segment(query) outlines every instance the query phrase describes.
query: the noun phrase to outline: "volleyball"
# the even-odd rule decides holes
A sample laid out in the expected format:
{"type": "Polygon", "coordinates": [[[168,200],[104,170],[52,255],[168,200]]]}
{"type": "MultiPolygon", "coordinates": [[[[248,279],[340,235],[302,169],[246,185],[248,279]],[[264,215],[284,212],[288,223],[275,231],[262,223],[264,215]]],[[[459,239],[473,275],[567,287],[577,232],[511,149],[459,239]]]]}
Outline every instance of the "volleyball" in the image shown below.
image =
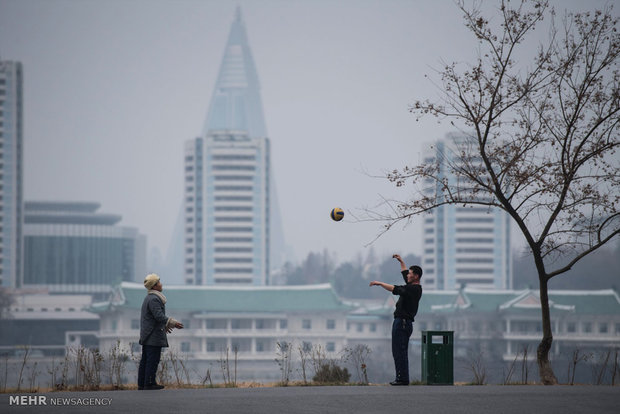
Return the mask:
{"type": "Polygon", "coordinates": [[[337,221],[339,221],[343,219],[344,215],[344,211],[340,208],[336,207],[337,208],[332,209],[330,216],[331,216],[332,220],[337,221]]]}

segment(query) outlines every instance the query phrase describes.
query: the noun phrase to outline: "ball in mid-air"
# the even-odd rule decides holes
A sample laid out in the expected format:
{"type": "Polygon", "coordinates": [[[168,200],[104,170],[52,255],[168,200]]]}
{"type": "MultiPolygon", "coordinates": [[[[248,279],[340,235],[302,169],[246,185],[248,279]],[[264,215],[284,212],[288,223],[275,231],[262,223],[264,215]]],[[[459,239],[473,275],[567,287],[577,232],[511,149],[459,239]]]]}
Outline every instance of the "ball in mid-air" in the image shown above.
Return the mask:
{"type": "Polygon", "coordinates": [[[343,219],[344,215],[344,211],[340,208],[336,207],[337,208],[332,209],[330,216],[331,216],[332,220],[337,221],[339,221],[343,219]]]}

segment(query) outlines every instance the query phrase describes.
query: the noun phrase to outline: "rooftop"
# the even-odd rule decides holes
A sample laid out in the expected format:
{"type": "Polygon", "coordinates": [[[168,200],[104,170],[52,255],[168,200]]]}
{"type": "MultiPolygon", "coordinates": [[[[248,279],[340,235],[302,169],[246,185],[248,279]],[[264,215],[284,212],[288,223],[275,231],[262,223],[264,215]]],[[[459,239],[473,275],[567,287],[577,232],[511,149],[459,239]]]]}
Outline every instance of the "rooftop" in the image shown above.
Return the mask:
{"type": "MultiPolygon", "coordinates": [[[[164,286],[163,293],[167,300],[166,307],[168,312],[173,310],[200,312],[297,312],[320,311],[349,311],[351,307],[343,303],[329,284],[293,286],[241,286],[237,287],[169,285],[164,286]]],[[[93,312],[103,312],[111,308],[121,308],[140,309],[147,291],[142,284],[136,283],[124,282],[116,288],[109,301],[94,304],[89,308],[93,312]]]]}

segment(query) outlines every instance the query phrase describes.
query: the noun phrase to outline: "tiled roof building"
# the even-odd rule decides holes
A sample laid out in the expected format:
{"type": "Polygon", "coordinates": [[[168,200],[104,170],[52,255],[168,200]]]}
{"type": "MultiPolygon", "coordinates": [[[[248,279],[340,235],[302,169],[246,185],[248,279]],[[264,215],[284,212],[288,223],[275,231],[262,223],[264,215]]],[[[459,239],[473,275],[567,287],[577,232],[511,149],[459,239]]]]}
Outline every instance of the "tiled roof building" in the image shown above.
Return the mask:
{"type": "MultiPolygon", "coordinates": [[[[390,329],[395,297],[389,296],[384,303],[366,304],[348,302],[338,297],[329,284],[324,285],[263,287],[165,286],[164,293],[168,300],[166,310],[169,315],[182,320],[188,329],[174,331],[169,337],[170,345],[191,359],[207,363],[216,361],[224,351],[237,349],[239,359],[244,362],[242,370],[252,379],[277,379],[279,373],[274,361],[277,343],[283,341],[306,345],[321,345],[329,357],[337,358],[344,349],[359,344],[368,345],[373,351],[372,359],[381,362],[374,370],[384,369],[387,376],[391,373],[390,329]]],[[[534,360],[536,347],[541,338],[540,307],[537,290],[493,291],[482,289],[467,288],[457,291],[424,291],[411,340],[410,362],[413,373],[419,372],[420,332],[426,330],[454,330],[455,358],[465,359],[473,352],[482,352],[488,360],[498,365],[509,363],[525,346],[529,347],[530,360],[534,360]]],[[[620,297],[612,289],[595,291],[549,291],[554,338],[552,357],[555,361],[563,360],[576,349],[584,351],[620,347],[620,297]]],[[[93,305],[90,309],[101,317],[99,339],[101,348],[113,346],[118,339],[128,345],[138,341],[140,306],[146,292],[141,284],[123,283],[116,290],[110,301],[93,305]]]]}

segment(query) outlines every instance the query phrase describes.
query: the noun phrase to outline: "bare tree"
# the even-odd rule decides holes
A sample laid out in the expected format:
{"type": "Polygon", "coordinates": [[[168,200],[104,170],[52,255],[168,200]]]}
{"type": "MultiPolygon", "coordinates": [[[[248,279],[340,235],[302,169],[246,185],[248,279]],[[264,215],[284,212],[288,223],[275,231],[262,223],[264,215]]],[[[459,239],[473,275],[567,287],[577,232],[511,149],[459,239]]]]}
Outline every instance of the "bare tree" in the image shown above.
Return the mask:
{"type": "Polygon", "coordinates": [[[618,64],[620,40],[611,6],[595,13],[566,13],[558,30],[555,21],[555,13],[546,0],[520,1],[515,5],[503,0],[497,16],[487,19],[476,6],[468,10],[462,1],[458,4],[464,15],[465,24],[480,43],[474,63],[465,66],[456,63],[448,64],[440,71],[439,98],[435,101],[418,101],[410,109],[419,117],[429,114],[451,122],[467,138],[444,149],[435,162],[395,170],[386,177],[398,186],[411,185],[419,191],[411,199],[403,201],[387,200],[389,213],[371,212],[369,219],[386,221],[385,232],[395,224],[444,205],[481,205],[503,209],[514,221],[524,236],[538,273],[542,323],[542,339],[537,349],[537,363],[542,384],[558,384],[549,360],[552,341],[548,289],[550,279],[567,271],[580,260],[617,236],[620,231],[620,189],[619,158],[616,154],[619,145],[620,95],[618,64]],[[531,42],[532,33],[545,17],[551,17],[548,40],[534,48],[531,42]]]}

